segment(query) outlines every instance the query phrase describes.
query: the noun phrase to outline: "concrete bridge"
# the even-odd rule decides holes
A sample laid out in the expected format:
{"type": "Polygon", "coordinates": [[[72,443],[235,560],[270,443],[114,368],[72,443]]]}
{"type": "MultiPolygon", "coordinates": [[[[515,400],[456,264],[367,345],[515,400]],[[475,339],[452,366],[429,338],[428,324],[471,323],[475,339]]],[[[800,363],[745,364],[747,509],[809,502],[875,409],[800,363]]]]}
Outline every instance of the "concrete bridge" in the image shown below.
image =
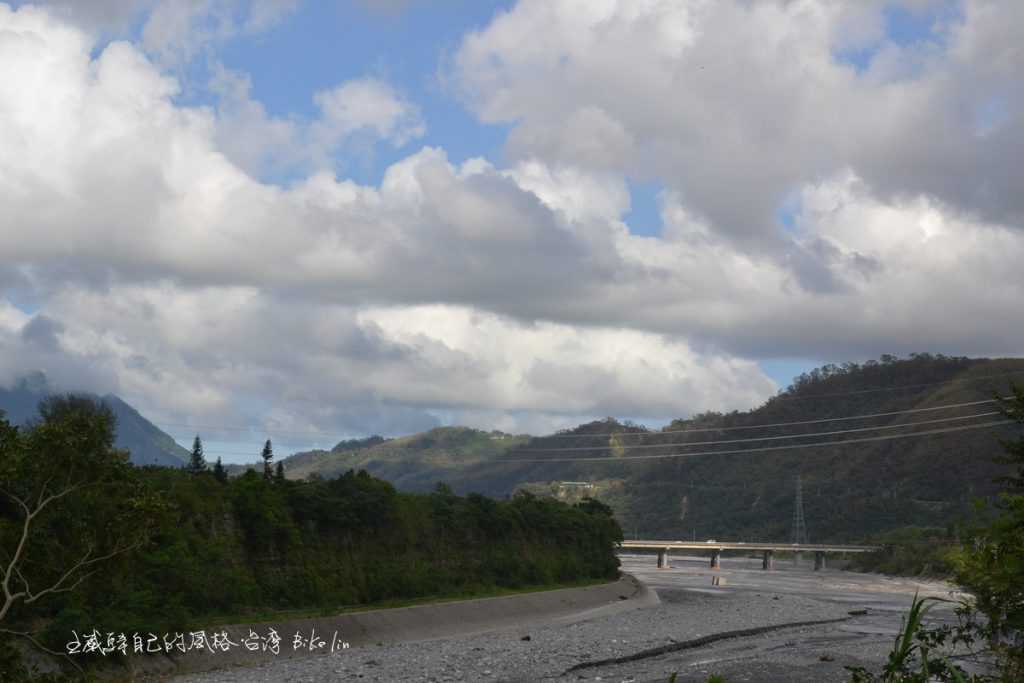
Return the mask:
{"type": "Polygon", "coordinates": [[[873,552],[879,550],[878,546],[845,545],[841,544],[802,544],[726,542],[709,541],[701,542],[645,540],[628,540],[621,543],[621,549],[642,549],[658,551],[658,569],[670,568],[668,553],[672,550],[696,550],[711,552],[710,565],[711,569],[721,569],[721,553],[726,550],[736,550],[746,552],[763,552],[763,569],[772,570],[774,561],[774,552],[779,551],[802,552],[813,552],[815,557],[814,570],[825,569],[825,553],[856,553],[873,552]]]}

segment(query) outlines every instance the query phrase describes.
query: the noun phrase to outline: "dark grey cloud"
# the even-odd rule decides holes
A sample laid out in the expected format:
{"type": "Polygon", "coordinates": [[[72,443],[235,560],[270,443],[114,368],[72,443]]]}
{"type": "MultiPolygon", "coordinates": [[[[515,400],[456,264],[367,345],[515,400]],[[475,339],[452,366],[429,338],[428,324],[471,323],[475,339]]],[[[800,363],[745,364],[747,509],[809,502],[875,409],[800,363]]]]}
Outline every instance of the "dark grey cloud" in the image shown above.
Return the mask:
{"type": "Polygon", "coordinates": [[[88,391],[101,394],[110,393],[120,386],[115,366],[103,355],[65,347],[59,339],[66,329],[64,323],[45,314],[27,316],[0,300],[0,386],[9,386],[27,377],[45,377],[52,389],[59,391],[88,391]]]}
{"type": "Polygon", "coordinates": [[[43,352],[57,352],[62,351],[58,335],[65,329],[62,324],[42,314],[33,317],[21,330],[21,338],[28,344],[43,352]]]}
{"type": "Polygon", "coordinates": [[[56,15],[88,30],[101,32],[110,35],[117,35],[127,31],[157,4],[158,0],[39,0],[34,1],[14,0],[14,6],[36,5],[47,8],[56,15]]]}

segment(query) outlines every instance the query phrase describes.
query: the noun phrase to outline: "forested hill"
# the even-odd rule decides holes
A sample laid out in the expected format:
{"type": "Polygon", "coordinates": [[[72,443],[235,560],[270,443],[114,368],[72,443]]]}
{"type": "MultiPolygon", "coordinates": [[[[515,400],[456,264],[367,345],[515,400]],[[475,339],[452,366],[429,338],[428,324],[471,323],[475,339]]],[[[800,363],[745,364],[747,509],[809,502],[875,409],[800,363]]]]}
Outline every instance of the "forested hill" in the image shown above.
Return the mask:
{"type": "MultiPolygon", "coordinates": [[[[525,445],[531,438],[527,436],[515,436],[496,431],[488,432],[462,427],[440,427],[415,435],[391,439],[376,436],[365,439],[342,441],[329,451],[320,450],[297,453],[284,460],[287,476],[292,479],[304,479],[311,475],[333,478],[349,470],[365,469],[375,476],[388,480],[402,490],[422,492],[431,490],[440,481],[457,481],[472,466],[491,462],[511,448],[525,445]]],[[[255,465],[243,467],[229,466],[228,471],[234,474],[241,470],[263,467],[255,465]]]]}
{"type": "MultiPolygon", "coordinates": [[[[156,465],[172,467],[183,467],[190,453],[176,443],[174,439],[145,418],[129,404],[112,394],[101,397],[95,397],[110,408],[116,420],[116,432],[115,447],[129,451],[131,462],[137,465],[156,465]]],[[[40,401],[53,393],[44,373],[35,372],[21,378],[8,388],[0,387],[0,411],[13,423],[22,425],[36,417],[40,401]]]]}
{"type": "Polygon", "coordinates": [[[757,426],[920,409],[990,399],[1014,380],[1024,383],[1024,359],[974,359],[916,354],[906,360],[888,356],[862,364],[828,365],[796,378],[791,386],[755,410],[723,414],[707,412],[654,431],[608,419],[548,437],[518,437],[450,427],[357,449],[301,454],[286,462],[290,476],[304,477],[314,472],[329,477],[353,467],[363,468],[408,490],[425,490],[442,480],[460,492],[475,491],[502,497],[520,487],[570,500],[591,494],[613,506],[627,534],[677,538],[789,539],[797,474],[801,476],[809,540],[860,540],[886,530],[910,525],[947,527],[970,511],[972,498],[994,494],[992,479],[1003,471],[991,460],[1001,452],[999,438],[1012,435],[1012,429],[983,429],[811,448],[794,448],[798,445],[944,429],[995,420],[998,416],[967,417],[996,410],[992,403],[863,419],[761,428],[757,426]],[[772,447],[769,451],[630,460],[631,456],[734,450],[772,447]],[[610,457],[605,461],[549,462],[569,457],[610,457]],[[859,429],[864,431],[804,438],[799,435],[859,429]],[[893,427],[900,423],[927,422],[914,427],[893,427]],[[749,441],[698,445],[740,439],[749,441]]]}

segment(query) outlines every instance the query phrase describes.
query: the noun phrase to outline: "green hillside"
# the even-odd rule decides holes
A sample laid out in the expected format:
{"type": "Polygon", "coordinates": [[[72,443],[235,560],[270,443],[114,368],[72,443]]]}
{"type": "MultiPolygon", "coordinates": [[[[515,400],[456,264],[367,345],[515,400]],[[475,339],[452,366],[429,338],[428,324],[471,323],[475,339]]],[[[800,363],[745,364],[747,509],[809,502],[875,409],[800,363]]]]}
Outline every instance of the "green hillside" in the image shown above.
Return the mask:
{"type": "Polygon", "coordinates": [[[508,436],[462,428],[443,428],[362,448],[298,454],[285,461],[289,477],[302,478],[314,473],[328,478],[352,468],[363,468],[405,490],[423,491],[444,480],[457,491],[506,496],[518,488],[571,500],[590,494],[612,506],[626,533],[673,538],[789,539],[796,477],[801,475],[809,540],[852,541],[905,525],[946,527],[970,512],[973,498],[993,495],[1000,468],[991,460],[1002,451],[998,440],[1012,435],[1010,428],[976,430],[818,448],[629,461],[630,456],[681,451],[700,452],[770,446],[785,447],[814,442],[912,432],[989,421],[990,417],[926,424],[918,427],[799,439],[684,446],[689,443],[808,434],[964,416],[995,410],[991,404],[870,419],[727,431],[731,428],[928,408],[987,399],[1007,389],[1009,380],[1024,381],[1024,359],[971,359],[917,354],[904,360],[888,356],[860,365],[826,366],[795,379],[793,385],[755,410],[725,414],[706,413],[655,431],[609,419],[547,437],[508,436]],[[555,458],[617,456],[606,462],[549,462],[555,458]],[[619,446],[673,444],[673,448],[631,449],[619,446]],[[591,483],[591,487],[559,485],[565,481],[591,483]],[[582,450],[546,452],[546,448],[573,448],[582,450]],[[527,458],[541,462],[510,462],[527,458]],[[698,429],[714,431],[670,433],[698,429]]]}
{"type": "MultiPolygon", "coordinates": [[[[420,434],[392,439],[377,437],[362,440],[342,441],[330,451],[319,450],[297,453],[283,460],[289,479],[304,479],[312,475],[333,478],[351,469],[364,469],[375,476],[388,480],[402,490],[420,492],[432,490],[439,482],[457,481],[472,466],[488,463],[510,450],[527,444],[531,437],[510,435],[499,432],[488,432],[462,427],[440,427],[420,434]]],[[[232,472],[256,467],[252,465],[245,468],[228,468],[232,472]]]]}

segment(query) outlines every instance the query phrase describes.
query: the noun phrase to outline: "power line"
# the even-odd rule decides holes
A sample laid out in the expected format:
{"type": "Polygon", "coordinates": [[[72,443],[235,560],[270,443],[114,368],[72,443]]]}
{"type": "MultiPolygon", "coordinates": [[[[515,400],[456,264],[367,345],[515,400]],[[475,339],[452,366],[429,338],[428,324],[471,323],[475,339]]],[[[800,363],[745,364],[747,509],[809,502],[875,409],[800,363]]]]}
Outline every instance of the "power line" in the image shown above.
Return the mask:
{"type": "MultiPolygon", "coordinates": [[[[554,448],[546,449],[524,449],[517,453],[641,449],[701,446],[817,437],[893,429],[973,419],[1001,414],[998,410],[983,413],[888,425],[802,434],[686,443],[554,448]]],[[[515,462],[531,462],[614,461],[723,454],[731,454],[815,447],[877,441],[960,431],[997,425],[1012,426],[1012,422],[995,421],[975,425],[929,430],[907,434],[861,438],[817,443],[727,450],[719,450],[691,453],[664,454],[649,456],[633,456],[626,458],[611,457],[557,458],[540,458],[536,459],[504,458],[492,462],[498,463],[515,462]]],[[[259,455],[255,451],[238,452],[234,451],[204,450],[207,455],[259,455]]]]}
{"type": "MultiPolygon", "coordinates": [[[[613,434],[618,437],[633,436],[649,436],[670,434],[719,432],[805,425],[841,421],[848,421],[926,412],[995,403],[998,399],[988,399],[963,403],[870,414],[796,421],[738,426],[668,430],[656,432],[618,432],[598,434],[557,434],[539,438],[547,439],[562,438],[607,438],[613,434]]],[[[1008,399],[1013,397],[1003,397],[1008,399]]]]}
{"type": "MultiPolygon", "coordinates": [[[[888,387],[878,387],[848,392],[821,394],[804,397],[774,396],[768,402],[784,400],[808,400],[829,397],[837,397],[870,393],[972,382],[1024,374],[1024,369],[997,374],[955,379],[939,382],[888,387]]],[[[159,422],[163,427],[176,427],[191,430],[260,432],[267,434],[319,435],[338,439],[338,432],[318,430],[303,430],[269,429],[261,426],[211,425],[202,425],[172,422],[159,422]]],[[[738,429],[750,429],[776,425],[756,425],[744,427],[731,427],[653,432],[643,432],[647,434],[657,433],[662,434],[689,431],[722,431],[738,429]]],[[[578,438],[590,436],[607,436],[598,435],[555,434],[537,438],[578,438]]],[[[893,413],[883,413],[876,416],[900,414],[913,411],[898,411],[893,413]]],[[[831,419],[859,419],[857,417],[831,419]]],[[[802,423],[778,423],[781,425],[802,423]]],[[[621,435],[631,435],[635,433],[624,433],[621,435]]],[[[973,405],[978,403],[962,404],[963,405],[973,405]]],[[[819,422],[815,420],[804,423],[819,422]]],[[[858,416],[867,418],[874,416],[858,416]]]]}
{"type": "Polygon", "coordinates": [[[621,463],[630,461],[693,457],[709,455],[726,455],[748,453],[756,453],[781,450],[793,450],[892,440],[1000,426],[1016,426],[1013,422],[1001,420],[972,425],[935,429],[912,433],[860,438],[820,443],[762,447],[742,449],[708,451],[687,453],[656,454],[621,457],[608,456],[569,458],[536,458],[532,459],[514,458],[501,459],[492,461],[493,464],[519,463],[546,463],[600,461],[621,463]]]}
{"type": "MultiPolygon", "coordinates": [[[[253,451],[236,451],[222,450],[215,448],[211,449],[204,446],[204,454],[225,455],[260,455],[264,444],[254,445],[253,451]]],[[[330,449],[321,449],[313,448],[301,452],[322,451],[326,453],[331,452],[330,449]]],[[[286,448],[280,448],[275,446],[275,458],[278,454],[278,449],[282,452],[290,450],[286,448]]]]}
{"type": "MultiPolygon", "coordinates": [[[[713,428],[700,428],[654,432],[619,432],[599,434],[555,435],[544,437],[533,437],[540,439],[567,438],[601,438],[633,436],[643,436],[652,437],[675,434],[735,431],[808,425],[832,422],[851,421],[937,411],[995,403],[996,399],[976,401],[879,413],[808,420],[713,428]]],[[[655,448],[676,446],[711,445],[718,443],[736,443],[820,436],[895,428],[915,424],[925,424],[992,415],[995,411],[973,415],[922,421],[900,425],[891,425],[826,432],[804,435],[780,435],[771,437],[695,442],[688,444],[641,445],[626,445],[615,447],[596,446],[592,447],[538,448],[523,449],[519,452],[540,452],[594,450],[611,450],[615,448],[655,448]]],[[[214,455],[250,455],[250,452],[207,450],[214,455]]],[[[262,448],[258,444],[255,449],[262,448]]]]}
{"type": "Polygon", "coordinates": [[[262,427],[253,426],[247,427],[227,425],[216,426],[212,425],[198,425],[185,423],[163,422],[159,423],[164,427],[170,428],[187,429],[190,431],[197,430],[207,430],[217,432],[251,432],[263,434],[283,434],[306,435],[317,435],[338,438],[338,432],[333,432],[314,430],[297,430],[269,429],[262,427]]]}
{"type": "MultiPolygon", "coordinates": [[[[232,451],[213,451],[204,449],[204,455],[221,456],[252,456],[257,460],[261,460],[259,451],[234,452],[232,451]]],[[[294,452],[282,457],[288,457],[295,454],[294,452]]],[[[275,453],[275,457],[277,457],[278,453],[275,453]]]]}
{"type": "MultiPolygon", "coordinates": [[[[964,416],[959,416],[887,425],[802,434],[782,435],[736,439],[683,443],[607,446],[548,448],[525,448],[515,452],[522,453],[545,452],[582,451],[640,449],[684,447],[793,439],[810,438],[843,434],[895,429],[920,425],[941,423],[965,420],[1002,414],[998,410],[964,416]]],[[[608,436],[619,436],[615,434],[608,436]]]]}
{"type": "Polygon", "coordinates": [[[982,375],[974,377],[960,378],[938,382],[904,385],[893,387],[876,387],[848,392],[828,393],[817,394],[806,396],[790,396],[778,395],[768,401],[810,400],[827,397],[838,397],[888,391],[894,391],[912,388],[922,388],[932,386],[938,386],[950,384],[975,382],[990,379],[999,379],[1009,376],[1024,374],[1024,370],[1020,370],[991,375],[982,375]]]}

